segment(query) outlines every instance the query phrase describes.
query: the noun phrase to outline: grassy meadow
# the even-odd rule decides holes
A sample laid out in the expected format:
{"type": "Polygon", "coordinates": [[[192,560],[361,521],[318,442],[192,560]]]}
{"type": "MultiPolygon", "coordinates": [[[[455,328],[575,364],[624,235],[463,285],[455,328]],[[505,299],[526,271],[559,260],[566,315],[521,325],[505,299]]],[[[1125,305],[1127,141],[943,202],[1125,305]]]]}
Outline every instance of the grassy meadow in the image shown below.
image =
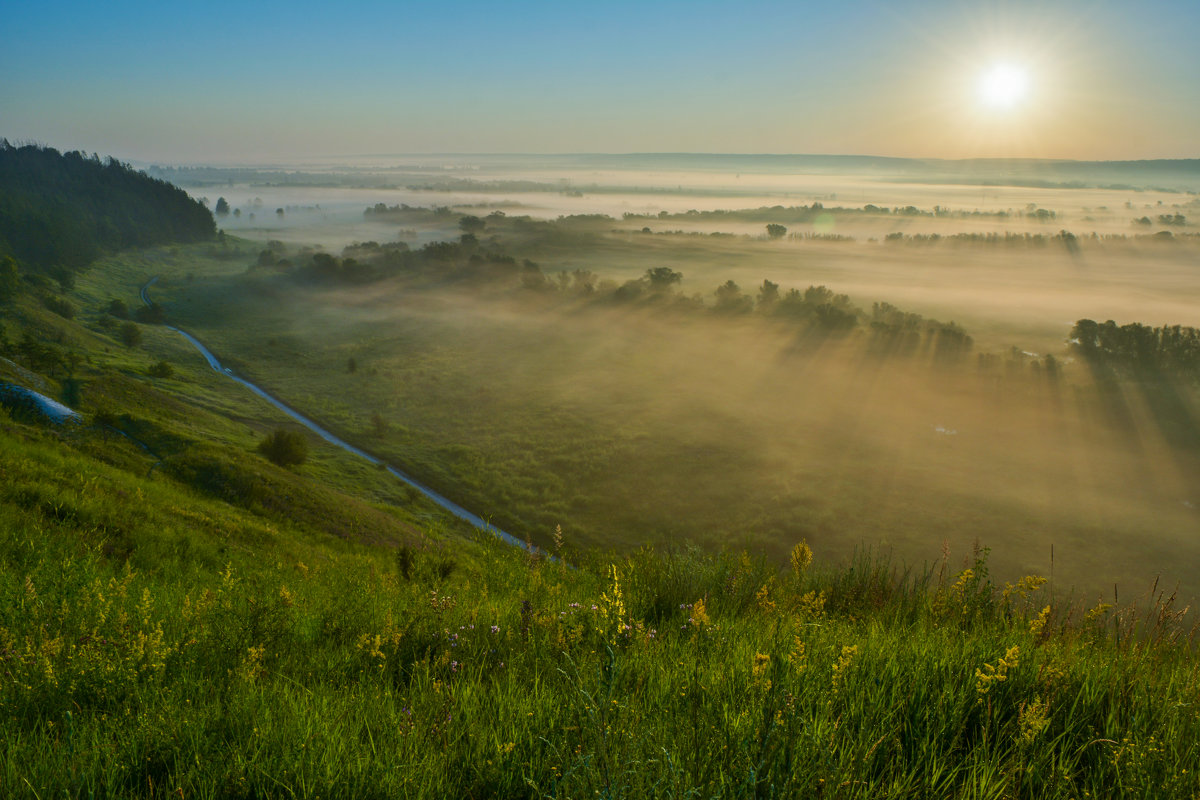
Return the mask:
{"type": "Polygon", "coordinates": [[[489,219],[473,241],[459,239],[461,212],[410,211],[408,219],[366,226],[469,248],[368,278],[345,258],[382,258],[368,246],[322,261],[310,249],[239,239],[129,251],[98,261],[63,288],[42,282],[3,307],[1,377],[71,401],[85,420],[59,430],[0,409],[0,795],[15,797],[437,797],[1194,798],[1200,795],[1200,679],[1194,614],[1200,428],[1194,375],[1105,371],[1064,346],[1074,314],[1097,297],[1185,324],[1186,269],[1195,241],[1079,240],[1075,256],[1062,237],[1002,254],[995,244],[641,233],[642,221],[489,219]],[[278,468],[255,450],[284,420],[274,408],[217,374],[172,330],[116,318],[112,300],[136,310],[141,286],[156,276],[151,298],[239,374],[510,532],[542,546],[553,559],[506,546],[455,521],[385,473],[314,439],[303,465],[278,468]],[[754,301],[764,280],[778,282],[809,318],[766,313],[754,301]],[[998,293],[1028,280],[1062,322],[998,293]],[[975,292],[946,285],[955,258],[982,277],[975,292]],[[1073,306],[1070,271],[1083,262],[1096,280],[1073,306]],[[828,329],[797,298],[821,283],[828,329]],[[647,285],[646,271],[666,266],[683,274],[664,291],[647,285]],[[1129,263],[1150,264],[1132,292],[1129,263]]]}
{"type": "MultiPolygon", "coordinates": [[[[683,273],[674,312],[652,305],[590,303],[576,294],[397,277],[363,285],[315,284],[276,269],[255,267],[256,245],[217,263],[167,257],[129,272],[123,292],[154,273],[163,276],[153,291],[175,321],[208,342],[223,360],[350,438],[505,528],[544,546],[558,524],[588,548],[697,541],[710,548],[747,545],[781,561],[801,537],[840,559],[862,546],[883,547],[904,563],[919,565],[983,542],[993,549],[992,567],[1007,578],[1051,570],[1063,590],[1110,598],[1114,589],[1141,593],[1159,577],[1192,598],[1200,583],[1195,486],[1200,462],[1196,385],[1188,380],[1104,382],[1073,360],[1065,341],[1075,315],[1104,304],[1086,291],[1153,307],[1147,314],[1175,314],[1188,296],[1177,289],[1195,242],[1083,241],[1073,256],[1061,240],[1038,245],[838,243],[627,232],[621,223],[582,217],[550,223],[492,216],[479,236],[480,247],[535,261],[550,278],[579,271],[610,287],[667,264],[683,273]],[[927,355],[882,358],[863,336],[814,336],[784,321],[715,312],[713,289],[733,277],[746,298],[771,277],[787,288],[852,286],[855,304],[914,302],[901,308],[929,315],[953,304],[982,320],[975,348],[954,365],[931,363],[927,355]],[[1090,290],[1076,293],[1081,262],[1094,271],[1090,290]],[[1128,278],[1135,259],[1156,267],[1128,278]]],[[[442,226],[443,238],[454,238],[459,215],[411,210],[395,224],[442,226]]]]}
{"type": "Polygon", "coordinates": [[[1140,610],[1071,607],[1034,576],[1003,587],[989,580],[985,551],[964,566],[944,561],[921,573],[862,556],[846,567],[828,567],[802,543],[784,570],[746,553],[706,554],[691,548],[604,558],[561,541],[562,563],[528,557],[491,539],[433,538],[384,549],[309,530],[210,498],[161,475],[148,476],[95,460],[78,440],[0,419],[0,468],[4,475],[0,553],[0,789],[10,797],[494,797],[664,796],[959,797],[1192,797],[1199,791],[1200,683],[1191,637],[1167,597],[1140,610]]]}

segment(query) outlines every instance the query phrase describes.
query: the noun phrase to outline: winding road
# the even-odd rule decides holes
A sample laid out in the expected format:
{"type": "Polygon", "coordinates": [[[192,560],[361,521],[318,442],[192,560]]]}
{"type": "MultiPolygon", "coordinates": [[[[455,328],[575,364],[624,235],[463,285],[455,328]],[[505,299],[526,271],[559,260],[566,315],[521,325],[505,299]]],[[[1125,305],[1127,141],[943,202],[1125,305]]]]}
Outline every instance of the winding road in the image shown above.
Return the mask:
{"type": "MultiPolygon", "coordinates": [[[[489,532],[513,546],[525,549],[527,544],[510,534],[492,525],[480,517],[434,491],[382,460],[336,436],[255,384],[235,374],[231,369],[224,367],[208,348],[194,336],[179,328],[169,325],[163,326],[181,335],[200,352],[213,370],[227,378],[240,384],[328,442],[345,450],[376,466],[383,468],[397,479],[410,486],[447,511],[477,528],[489,532]]],[[[148,306],[152,305],[147,291],[158,279],[157,275],[140,288],[141,300],[148,306]]],[[[534,552],[543,553],[538,548],[534,547],[534,552]]]]}

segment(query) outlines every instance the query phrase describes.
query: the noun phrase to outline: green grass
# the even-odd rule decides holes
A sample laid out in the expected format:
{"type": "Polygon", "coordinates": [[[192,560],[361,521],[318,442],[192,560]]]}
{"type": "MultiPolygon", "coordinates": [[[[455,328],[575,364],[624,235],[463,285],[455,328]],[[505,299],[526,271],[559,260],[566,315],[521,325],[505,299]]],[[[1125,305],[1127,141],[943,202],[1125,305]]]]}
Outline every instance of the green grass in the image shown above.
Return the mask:
{"type": "Polygon", "coordinates": [[[985,579],[985,563],[908,577],[864,556],[846,570],[814,567],[784,574],[748,555],[642,551],[623,558],[584,557],[579,569],[529,558],[487,539],[393,552],[304,537],[162,482],[92,463],[44,437],[6,426],[0,468],[7,479],[0,538],[0,787],[13,797],[509,796],[1134,797],[1191,797],[1199,790],[1200,680],[1194,653],[1171,615],[1147,618],[1101,609],[1085,616],[1046,600],[1045,587],[1000,591],[985,579]],[[127,551],[109,546],[120,529],[127,551]]]}
{"type": "Polygon", "coordinates": [[[147,327],[144,348],[128,349],[94,329],[85,309],[80,326],[23,305],[9,311],[7,332],[33,326],[81,357],[85,408],[147,444],[153,454],[101,427],[53,431],[0,414],[0,794],[15,797],[979,797],[1194,797],[1200,790],[1200,675],[1193,638],[1168,596],[1134,608],[1081,607],[1034,579],[1011,587],[989,581],[987,553],[910,572],[870,552],[844,563],[819,547],[812,567],[799,549],[792,570],[736,549],[635,549],[609,555],[566,533],[560,562],[536,559],[487,537],[473,537],[367,469],[330,452],[295,470],[281,470],[254,454],[254,443],[278,418],[181,352],[168,332],[147,327]],[[149,378],[145,369],[173,353],[174,377],[149,378]]]}

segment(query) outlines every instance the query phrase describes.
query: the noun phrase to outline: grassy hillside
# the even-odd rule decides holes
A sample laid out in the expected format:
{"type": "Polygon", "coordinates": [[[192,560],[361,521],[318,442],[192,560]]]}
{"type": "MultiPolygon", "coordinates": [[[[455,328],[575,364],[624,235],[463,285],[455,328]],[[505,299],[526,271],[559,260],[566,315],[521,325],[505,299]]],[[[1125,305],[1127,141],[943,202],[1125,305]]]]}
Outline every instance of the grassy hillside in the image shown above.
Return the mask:
{"type": "MultiPolygon", "coordinates": [[[[798,541],[785,568],[752,553],[671,548],[606,555],[564,534],[548,539],[560,562],[539,559],[461,530],[379,473],[323,447],[293,471],[277,468],[253,452],[262,435],[280,423],[275,411],[214,374],[168,330],[141,324],[142,344],[126,346],[101,311],[121,285],[131,292],[174,255],[150,250],[85,274],[71,300],[83,311],[70,321],[27,296],[5,310],[5,337],[12,343],[31,333],[60,355],[49,366],[0,362],[4,377],[56,396],[75,390],[86,425],[58,430],[0,413],[0,794],[17,797],[666,797],[1193,797],[1200,793],[1200,673],[1193,638],[1169,595],[1144,596],[1139,607],[1078,606],[1039,577],[992,583],[985,550],[912,572],[867,554],[843,563],[798,541]]],[[[188,257],[196,273],[246,268],[216,246],[188,257]]]]}
{"type": "Polygon", "coordinates": [[[489,540],[456,539],[396,550],[363,547],[266,520],[157,478],[135,475],[77,452],[57,435],[6,421],[0,428],[0,597],[0,787],[13,797],[511,796],[546,797],[610,796],[1031,797],[1193,797],[1198,790],[1200,670],[1168,603],[1145,612],[1068,609],[1034,578],[1002,589],[989,583],[983,554],[965,570],[949,564],[914,578],[863,558],[846,570],[807,566],[807,550],[798,548],[794,570],[781,572],[748,555],[705,556],[695,551],[585,559],[578,568],[532,559],[489,540]]]}

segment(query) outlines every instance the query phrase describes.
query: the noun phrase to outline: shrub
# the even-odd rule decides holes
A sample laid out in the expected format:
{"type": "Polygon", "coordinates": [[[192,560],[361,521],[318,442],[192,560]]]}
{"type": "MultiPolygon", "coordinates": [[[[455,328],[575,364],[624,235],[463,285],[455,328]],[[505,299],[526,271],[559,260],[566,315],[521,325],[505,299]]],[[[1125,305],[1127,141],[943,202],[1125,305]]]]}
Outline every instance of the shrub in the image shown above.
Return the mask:
{"type": "Polygon", "coordinates": [[[306,460],[308,453],[307,441],[303,433],[279,428],[267,436],[258,446],[257,450],[274,463],[280,466],[300,465],[306,460]]]}
{"type": "Polygon", "coordinates": [[[141,343],[142,339],[141,331],[137,324],[127,320],[118,327],[118,335],[123,344],[128,347],[134,347],[141,343]]]}
{"type": "Polygon", "coordinates": [[[45,295],[42,299],[43,304],[46,308],[54,313],[67,319],[73,319],[75,314],[74,306],[70,302],[64,298],[52,295],[45,295]]]}
{"type": "Polygon", "coordinates": [[[134,314],[134,318],[139,322],[146,324],[163,324],[165,321],[165,310],[155,302],[150,305],[137,308],[134,314]]]}
{"type": "Polygon", "coordinates": [[[173,368],[167,361],[159,361],[150,367],[147,372],[150,377],[159,378],[170,378],[173,374],[173,368]]]}
{"type": "Polygon", "coordinates": [[[121,299],[111,299],[105,310],[107,314],[118,319],[129,319],[129,311],[127,306],[121,299]]]}

